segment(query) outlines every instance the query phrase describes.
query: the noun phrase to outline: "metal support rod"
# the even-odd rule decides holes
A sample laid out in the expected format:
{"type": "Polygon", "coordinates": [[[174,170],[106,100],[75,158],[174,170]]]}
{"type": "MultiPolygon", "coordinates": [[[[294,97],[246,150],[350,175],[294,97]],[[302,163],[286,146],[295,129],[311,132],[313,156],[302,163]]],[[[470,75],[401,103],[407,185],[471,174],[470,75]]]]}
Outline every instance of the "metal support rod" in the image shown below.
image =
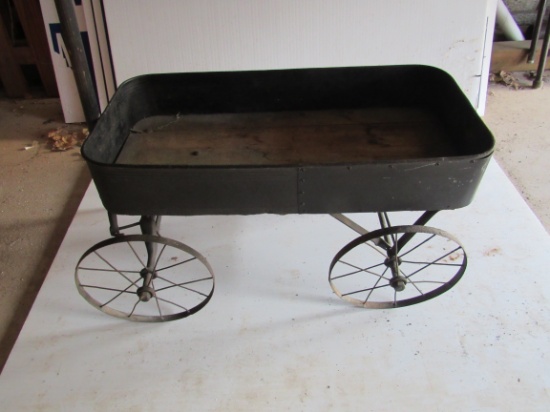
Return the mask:
{"type": "Polygon", "coordinates": [[[535,79],[532,86],[534,89],[542,87],[542,78],[545,68],[549,49],[550,43],[550,21],[547,25],[540,56],[539,59],[539,63],[535,79]]]}
{"type": "Polygon", "coordinates": [[[364,235],[370,232],[355,222],[348,218],[342,214],[338,213],[333,213],[329,215],[331,216],[359,234],[360,235],[364,235]]]}
{"type": "MultiPolygon", "coordinates": [[[[342,214],[338,213],[334,213],[329,215],[331,216],[359,234],[361,235],[365,235],[369,233],[369,231],[342,214]]],[[[423,226],[436,215],[439,211],[426,211],[414,222],[414,226],[419,225],[423,226]]],[[[414,237],[414,233],[405,233],[398,239],[396,250],[399,251],[414,237]]],[[[388,221],[387,214],[377,213],[382,227],[385,228],[390,226],[388,221]]],[[[375,243],[376,245],[388,250],[390,249],[390,242],[387,240],[378,239],[375,243]]]]}
{"type": "Polygon", "coordinates": [[[422,214],[414,223],[414,225],[421,225],[423,226],[427,224],[439,211],[435,210],[437,211],[427,211],[422,214]]]}
{"type": "MultiPolygon", "coordinates": [[[[386,212],[381,212],[377,213],[379,220],[381,229],[382,228],[387,228],[392,225],[390,224],[388,216],[386,212]]],[[[391,245],[391,240],[388,235],[383,238],[387,245],[391,245]]]]}
{"type": "MultiPolygon", "coordinates": [[[[369,233],[369,231],[347,217],[342,214],[338,213],[334,213],[329,215],[331,216],[345,225],[356,232],[361,235],[365,235],[369,233]]],[[[379,246],[387,250],[391,246],[382,239],[377,239],[372,242],[377,246],[379,246]]]]}
{"type": "MultiPolygon", "coordinates": [[[[143,234],[146,235],[159,236],[159,224],[157,224],[158,220],[158,216],[142,216],[140,220],[140,227],[143,234]]],[[[155,269],[155,265],[157,258],[157,242],[145,241],[145,246],[147,253],[147,262],[146,267],[148,271],[152,271],[155,269]]],[[[149,285],[144,284],[145,287],[149,285]]]]}
{"type": "Polygon", "coordinates": [[[76,17],[74,6],[74,0],[55,0],[55,3],[61,26],[61,32],[64,43],[67,50],[73,71],[79,95],[88,127],[91,131],[100,113],[95,86],[93,82],[90,67],[88,63],[76,17]]]}
{"type": "Polygon", "coordinates": [[[139,224],[143,235],[148,235],[159,236],[161,216],[149,216],[145,215],[141,217],[139,224]]]}
{"type": "Polygon", "coordinates": [[[536,47],[540,33],[540,30],[542,26],[543,17],[546,9],[546,0],[540,0],[539,2],[537,15],[533,33],[532,36],[531,44],[527,60],[528,64],[534,64],[535,60],[535,55],[536,47]]]}
{"type": "Polygon", "coordinates": [[[110,227],[109,225],[110,234],[113,236],[117,236],[121,234],[120,232],[120,228],[118,224],[118,219],[116,214],[109,212],[108,211],[108,216],[110,227]]]}
{"type": "Polygon", "coordinates": [[[133,223],[122,226],[119,226],[118,221],[118,215],[115,214],[110,212],[107,212],[110,225],[110,234],[113,236],[119,236],[124,235],[122,231],[130,228],[138,226],[141,224],[141,220],[133,223]]]}
{"type": "MultiPolygon", "coordinates": [[[[415,226],[419,225],[424,226],[428,223],[428,221],[432,219],[439,211],[425,211],[414,223],[415,226]]],[[[402,250],[407,243],[414,237],[414,233],[405,233],[400,237],[398,241],[398,245],[397,249],[402,250]]]]}

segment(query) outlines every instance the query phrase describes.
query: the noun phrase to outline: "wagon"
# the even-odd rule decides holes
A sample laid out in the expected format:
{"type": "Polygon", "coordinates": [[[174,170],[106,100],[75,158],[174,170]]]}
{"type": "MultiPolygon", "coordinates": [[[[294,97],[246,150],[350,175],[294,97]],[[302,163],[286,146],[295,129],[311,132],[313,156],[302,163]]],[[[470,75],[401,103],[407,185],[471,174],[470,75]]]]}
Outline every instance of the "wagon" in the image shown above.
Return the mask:
{"type": "Polygon", "coordinates": [[[471,202],[493,151],[494,138],[453,79],[439,68],[412,66],[389,66],[160,74],[139,76],[122,84],[81,149],[109,219],[112,237],[86,250],[76,266],[75,277],[78,291],[90,303],[107,314],[137,321],[165,321],[187,317],[204,307],[214,294],[214,273],[206,258],[182,242],[160,236],[161,216],[173,215],[330,214],[360,235],[337,252],[328,269],[329,283],[336,295],[357,305],[369,308],[393,308],[413,304],[435,297],[455,285],[466,270],[467,258],[463,245],[452,235],[425,225],[438,211],[462,208],[471,202]],[[343,213],[377,213],[379,228],[369,232],[343,213]],[[422,214],[410,225],[392,226],[389,211],[418,211],[422,214]],[[135,223],[119,226],[120,215],[136,216],[135,223]],[[142,234],[123,234],[130,226],[139,226],[142,234]]]}

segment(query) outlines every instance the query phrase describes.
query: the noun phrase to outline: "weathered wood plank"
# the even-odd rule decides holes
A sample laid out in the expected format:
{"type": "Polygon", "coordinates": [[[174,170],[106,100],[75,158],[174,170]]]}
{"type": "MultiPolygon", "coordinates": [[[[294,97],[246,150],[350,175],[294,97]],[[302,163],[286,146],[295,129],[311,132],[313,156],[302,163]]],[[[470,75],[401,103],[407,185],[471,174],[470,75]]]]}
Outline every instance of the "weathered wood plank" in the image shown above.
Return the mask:
{"type": "MultiPolygon", "coordinates": [[[[526,41],[514,41],[494,42],[492,51],[490,71],[493,73],[498,73],[503,70],[512,72],[517,71],[535,71],[537,70],[542,40],[539,40],[535,54],[535,63],[531,64],[527,63],[527,58],[532,41],[528,40],[526,41]]],[[[550,68],[550,59],[547,60],[546,69],[550,68]]]]}
{"type": "Polygon", "coordinates": [[[439,121],[432,115],[420,109],[391,108],[386,109],[344,110],[332,111],[196,115],[176,117],[159,117],[140,122],[129,137],[117,161],[118,164],[194,165],[289,165],[350,164],[373,160],[392,159],[410,159],[453,155],[457,152],[439,121]]]}
{"type": "Polygon", "coordinates": [[[12,48],[15,61],[20,65],[30,65],[34,64],[35,60],[33,53],[31,48],[27,46],[20,46],[12,48]]]}
{"type": "Polygon", "coordinates": [[[20,67],[15,58],[12,45],[8,33],[4,24],[3,19],[0,18],[0,76],[5,92],[8,97],[24,97],[28,91],[26,81],[20,67]]]}
{"type": "Polygon", "coordinates": [[[38,0],[13,0],[28,43],[33,52],[34,62],[37,68],[45,91],[47,96],[54,97],[58,96],[58,90],[48,45],[40,4],[38,0]]]}

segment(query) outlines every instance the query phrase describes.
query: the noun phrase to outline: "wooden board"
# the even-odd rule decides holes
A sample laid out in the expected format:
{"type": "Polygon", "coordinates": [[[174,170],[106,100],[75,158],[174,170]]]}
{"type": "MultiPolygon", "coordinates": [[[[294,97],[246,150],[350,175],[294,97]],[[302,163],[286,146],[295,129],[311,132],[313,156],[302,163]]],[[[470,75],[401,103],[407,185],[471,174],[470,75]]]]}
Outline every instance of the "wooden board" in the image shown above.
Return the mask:
{"type": "Polygon", "coordinates": [[[27,94],[28,90],[27,84],[20,66],[16,60],[16,56],[14,55],[12,42],[3,21],[2,16],[0,16],[0,79],[7,96],[12,98],[19,97],[23,97],[27,94]]]}
{"type": "Polygon", "coordinates": [[[416,108],[374,108],[357,110],[321,111],[170,116],[158,116],[145,119],[134,126],[116,162],[118,164],[149,165],[197,165],[214,166],[243,165],[302,165],[358,163],[375,160],[391,160],[447,156],[457,153],[442,125],[433,115],[424,110],[416,108]]]}
{"type": "MultiPolygon", "coordinates": [[[[503,70],[508,71],[535,71],[537,70],[541,53],[542,40],[539,40],[535,52],[535,63],[528,63],[527,60],[531,44],[530,40],[525,41],[507,41],[494,43],[491,58],[490,72],[494,73],[498,73],[503,70]]],[[[550,68],[550,60],[547,60],[545,69],[550,68]]]]}
{"type": "Polygon", "coordinates": [[[45,92],[48,97],[58,97],[57,85],[52,63],[46,34],[39,0],[14,0],[14,4],[20,21],[23,27],[33,60],[31,64],[36,65],[45,92]]]}

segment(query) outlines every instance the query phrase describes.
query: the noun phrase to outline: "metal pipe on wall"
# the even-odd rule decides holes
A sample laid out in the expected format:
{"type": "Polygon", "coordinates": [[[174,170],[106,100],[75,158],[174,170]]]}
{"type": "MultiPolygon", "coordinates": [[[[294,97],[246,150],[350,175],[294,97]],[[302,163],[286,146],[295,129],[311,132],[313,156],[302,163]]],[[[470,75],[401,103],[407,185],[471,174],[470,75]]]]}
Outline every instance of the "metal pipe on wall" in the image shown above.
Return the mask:
{"type": "Polygon", "coordinates": [[[522,41],[526,39],[523,34],[519,28],[514,18],[508,9],[506,5],[503,0],[499,0],[497,4],[497,8],[496,19],[498,26],[502,29],[504,33],[510,40],[517,41],[522,41]]]}
{"type": "Polygon", "coordinates": [[[61,26],[61,34],[67,50],[72,67],[79,95],[82,105],[86,121],[90,130],[92,129],[99,116],[100,112],[97,95],[93,81],[91,72],[84,48],[74,8],[74,0],[55,0],[55,3],[61,26]]]}
{"type": "Polygon", "coordinates": [[[527,62],[531,64],[535,63],[535,57],[536,47],[542,24],[544,13],[546,9],[546,0],[540,0],[539,2],[537,16],[533,32],[530,50],[528,55],[527,62]]]}
{"type": "Polygon", "coordinates": [[[541,87],[543,82],[542,83],[542,78],[546,64],[548,53],[550,46],[550,23],[547,25],[542,47],[541,52],[539,59],[539,63],[537,71],[532,87],[536,89],[541,87]]]}

